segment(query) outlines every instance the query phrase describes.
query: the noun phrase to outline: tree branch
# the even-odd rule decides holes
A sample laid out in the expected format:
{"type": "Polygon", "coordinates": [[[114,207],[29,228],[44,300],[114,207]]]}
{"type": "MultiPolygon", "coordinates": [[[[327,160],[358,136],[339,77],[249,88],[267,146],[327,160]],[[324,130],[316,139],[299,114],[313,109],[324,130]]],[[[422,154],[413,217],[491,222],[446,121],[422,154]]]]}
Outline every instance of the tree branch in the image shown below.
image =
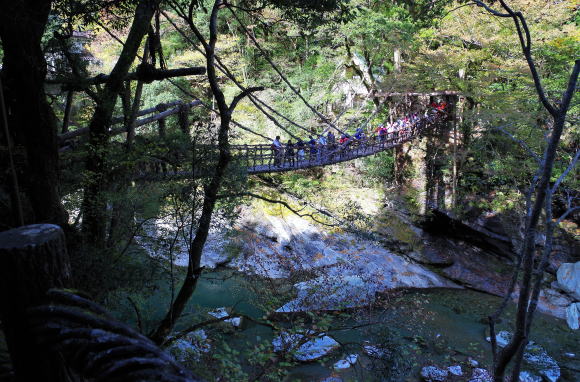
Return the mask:
{"type": "Polygon", "coordinates": [[[559,187],[562,182],[569,173],[576,165],[580,157],[580,150],[577,150],[575,155],[568,167],[566,169],[560,176],[556,181],[552,187],[551,192],[554,193],[559,187]]]}
{"type": "Polygon", "coordinates": [[[243,91],[236,96],[234,98],[229,107],[230,114],[231,113],[233,113],[235,108],[240,101],[245,97],[250,95],[252,92],[263,91],[265,88],[261,86],[256,86],[258,87],[252,87],[244,89],[243,91]]]}
{"type": "Polygon", "coordinates": [[[508,124],[510,125],[500,126],[492,126],[492,128],[497,130],[501,132],[507,136],[523,148],[529,155],[535,159],[538,164],[541,162],[541,157],[540,159],[539,155],[532,151],[530,147],[522,140],[518,139],[505,129],[505,127],[512,125],[513,124],[508,124]]]}
{"type": "Polygon", "coordinates": [[[531,37],[526,23],[521,12],[515,12],[502,0],[500,0],[501,5],[508,13],[501,13],[494,10],[479,0],[474,0],[475,4],[487,10],[488,12],[497,17],[507,17],[512,18],[518,34],[523,52],[531,72],[535,87],[541,102],[546,109],[554,118],[557,117],[559,110],[550,103],[547,98],[544,90],[534,61],[531,55],[531,37]]]}

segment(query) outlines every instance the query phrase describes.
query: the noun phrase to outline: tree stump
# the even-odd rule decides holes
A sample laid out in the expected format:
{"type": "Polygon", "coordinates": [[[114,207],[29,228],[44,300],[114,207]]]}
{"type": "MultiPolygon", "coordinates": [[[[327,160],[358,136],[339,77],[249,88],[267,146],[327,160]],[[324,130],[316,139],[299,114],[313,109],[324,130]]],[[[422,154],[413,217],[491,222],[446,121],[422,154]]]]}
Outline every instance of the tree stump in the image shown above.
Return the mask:
{"type": "Polygon", "coordinates": [[[29,328],[26,310],[41,303],[47,291],[51,288],[70,287],[70,264],[66,250],[64,234],[59,226],[48,224],[35,224],[0,232],[0,316],[17,381],[61,381],[61,363],[56,354],[48,352],[37,344],[36,338],[29,328]]]}

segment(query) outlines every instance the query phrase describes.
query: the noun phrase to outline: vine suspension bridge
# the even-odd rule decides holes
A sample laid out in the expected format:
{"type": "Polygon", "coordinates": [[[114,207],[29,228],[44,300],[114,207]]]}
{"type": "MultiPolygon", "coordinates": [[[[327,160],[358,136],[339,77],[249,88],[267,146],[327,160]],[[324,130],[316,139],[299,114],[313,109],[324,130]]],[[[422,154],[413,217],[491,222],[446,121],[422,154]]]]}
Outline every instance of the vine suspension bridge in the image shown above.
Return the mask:
{"type": "MultiPolygon", "coordinates": [[[[428,113],[409,124],[402,124],[397,128],[381,134],[364,134],[358,138],[347,135],[347,139],[341,143],[338,142],[311,146],[306,141],[302,149],[294,145],[292,152],[284,145],[276,151],[271,144],[234,144],[230,146],[233,161],[248,174],[275,173],[331,165],[373,155],[401,145],[418,137],[431,127],[445,119],[446,114],[439,111],[428,113]]],[[[158,114],[140,119],[136,121],[135,127],[140,127],[155,122],[159,123],[159,135],[164,136],[165,119],[172,115],[181,114],[180,123],[184,121],[183,115],[193,106],[200,105],[200,100],[187,103],[176,101],[140,111],[138,116],[146,116],[157,111],[158,114]]],[[[195,171],[180,171],[174,163],[158,158],[152,158],[147,165],[139,171],[138,178],[143,179],[168,178],[182,178],[204,176],[205,170],[200,174],[195,171]]],[[[79,129],[59,135],[62,150],[66,150],[71,147],[71,140],[87,133],[89,129],[79,129]]],[[[123,128],[115,128],[110,130],[110,135],[117,135],[127,131],[123,128]]],[[[115,118],[112,123],[121,123],[123,118],[115,118]]],[[[252,132],[249,128],[236,124],[246,130],[252,132]]],[[[186,130],[188,126],[182,126],[182,130],[186,130]]],[[[267,137],[260,135],[263,139],[267,137]]]]}

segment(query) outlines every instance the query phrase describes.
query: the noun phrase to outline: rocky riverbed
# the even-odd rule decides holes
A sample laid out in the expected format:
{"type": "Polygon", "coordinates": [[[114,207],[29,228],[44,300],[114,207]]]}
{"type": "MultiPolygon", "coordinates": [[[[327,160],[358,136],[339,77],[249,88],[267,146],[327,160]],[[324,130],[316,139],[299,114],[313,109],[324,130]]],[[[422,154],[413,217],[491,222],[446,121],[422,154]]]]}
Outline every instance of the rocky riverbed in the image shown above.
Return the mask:
{"type": "MultiPolygon", "coordinates": [[[[396,373],[420,375],[422,365],[427,367],[429,359],[440,361],[430,366],[447,370],[450,380],[458,380],[449,367],[461,367],[464,378],[479,372],[469,361],[477,359],[485,366],[490,362],[484,333],[486,325],[482,320],[493,308],[494,297],[484,298],[487,302],[472,312],[468,306],[482,302],[482,296],[467,294],[466,288],[500,296],[509,268],[501,256],[463,240],[434,235],[417,226],[412,228],[420,245],[399,248],[388,240],[370,240],[350,233],[326,230],[295,215],[280,217],[245,208],[234,226],[227,231],[212,232],[202,259],[202,265],[209,269],[232,269],[242,277],[274,281],[265,283],[270,293],[277,287],[283,297],[275,308],[277,315],[316,311],[341,311],[373,306],[383,313],[367,315],[364,320],[376,319],[378,329],[361,336],[360,330],[343,333],[321,333],[318,341],[328,343],[350,341],[354,332],[358,347],[330,346],[328,355],[334,364],[320,367],[308,364],[294,369],[293,374],[302,381],[325,375],[350,378],[360,372],[367,373],[375,368],[377,359],[390,363],[397,362],[392,353],[393,348],[409,353],[417,352],[407,370],[396,373]],[[394,299],[385,312],[385,296],[396,291],[410,291],[424,289],[425,295],[412,293],[398,302],[394,299]],[[385,326],[395,327],[394,343],[383,343],[385,326]],[[404,323],[400,320],[409,319],[413,322],[404,323]]],[[[580,344],[561,319],[558,324],[541,319],[539,331],[545,331],[537,342],[557,364],[564,363],[561,374],[564,380],[577,373],[579,361],[576,354],[580,344]],[[559,339],[555,344],[551,337],[559,339]]],[[[559,318],[566,318],[566,309],[576,301],[565,288],[574,290],[575,281],[567,282],[564,288],[556,283],[542,294],[541,310],[559,318]]],[[[186,245],[179,237],[173,244],[173,263],[179,265],[187,265],[186,245]]],[[[171,238],[172,222],[158,221],[147,229],[153,238],[158,231],[171,238]]],[[[165,256],[162,251],[143,240],[150,253],[165,256]]],[[[540,368],[526,370],[533,378],[542,376],[540,368]]],[[[248,328],[242,325],[241,331],[246,337],[248,328]]],[[[360,325],[359,317],[351,326],[360,325]]],[[[274,335],[261,333],[260,338],[274,335]]],[[[223,308],[212,304],[208,308],[223,308]]],[[[231,307],[233,303],[223,302],[231,307]]]]}

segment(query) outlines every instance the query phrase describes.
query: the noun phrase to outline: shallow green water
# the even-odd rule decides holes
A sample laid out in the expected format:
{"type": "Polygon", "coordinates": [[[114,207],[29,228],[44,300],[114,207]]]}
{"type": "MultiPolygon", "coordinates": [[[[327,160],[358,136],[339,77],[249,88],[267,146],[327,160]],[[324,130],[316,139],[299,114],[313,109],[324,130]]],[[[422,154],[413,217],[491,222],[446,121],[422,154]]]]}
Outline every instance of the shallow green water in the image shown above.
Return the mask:
{"type": "MultiPolygon", "coordinates": [[[[472,357],[484,365],[490,365],[490,346],[485,340],[486,325],[483,319],[492,312],[499,302],[499,298],[468,290],[433,289],[429,290],[412,290],[392,293],[374,308],[331,317],[329,334],[344,345],[324,363],[318,362],[295,366],[285,380],[317,381],[331,375],[339,376],[344,380],[370,381],[374,380],[411,381],[418,380],[421,366],[432,364],[442,366],[465,364],[468,357],[472,357]],[[332,369],[333,363],[349,354],[363,354],[362,346],[366,341],[387,351],[383,361],[361,356],[355,367],[345,371],[337,372],[332,369]]],[[[208,319],[207,311],[219,307],[235,307],[236,311],[259,319],[265,313],[258,306],[269,301],[268,292],[279,287],[269,281],[245,277],[230,271],[221,271],[204,275],[200,281],[194,295],[177,327],[178,330],[200,321],[208,319]]],[[[580,361],[565,359],[564,352],[580,353],[580,335],[567,328],[564,321],[538,314],[535,321],[531,339],[544,346],[550,355],[562,366],[578,368],[580,361]]],[[[274,334],[269,328],[246,322],[243,329],[224,334],[219,330],[208,330],[209,336],[222,336],[213,343],[227,342],[230,347],[239,350],[249,349],[261,342],[270,342],[274,334]]],[[[151,297],[140,301],[140,308],[148,314],[143,320],[146,327],[150,327],[161,319],[166,310],[171,293],[168,283],[160,283],[159,288],[151,297]]],[[[580,381],[580,374],[562,367],[562,381],[580,381]]],[[[500,324],[498,330],[509,329],[507,324],[513,317],[513,306],[504,314],[504,323],[500,324]]],[[[128,307],[119,307],[118,311],[127,319],[134,315],[128,307]]],[[[279,326],[289,325],[283,322],[279,326]]]]}

